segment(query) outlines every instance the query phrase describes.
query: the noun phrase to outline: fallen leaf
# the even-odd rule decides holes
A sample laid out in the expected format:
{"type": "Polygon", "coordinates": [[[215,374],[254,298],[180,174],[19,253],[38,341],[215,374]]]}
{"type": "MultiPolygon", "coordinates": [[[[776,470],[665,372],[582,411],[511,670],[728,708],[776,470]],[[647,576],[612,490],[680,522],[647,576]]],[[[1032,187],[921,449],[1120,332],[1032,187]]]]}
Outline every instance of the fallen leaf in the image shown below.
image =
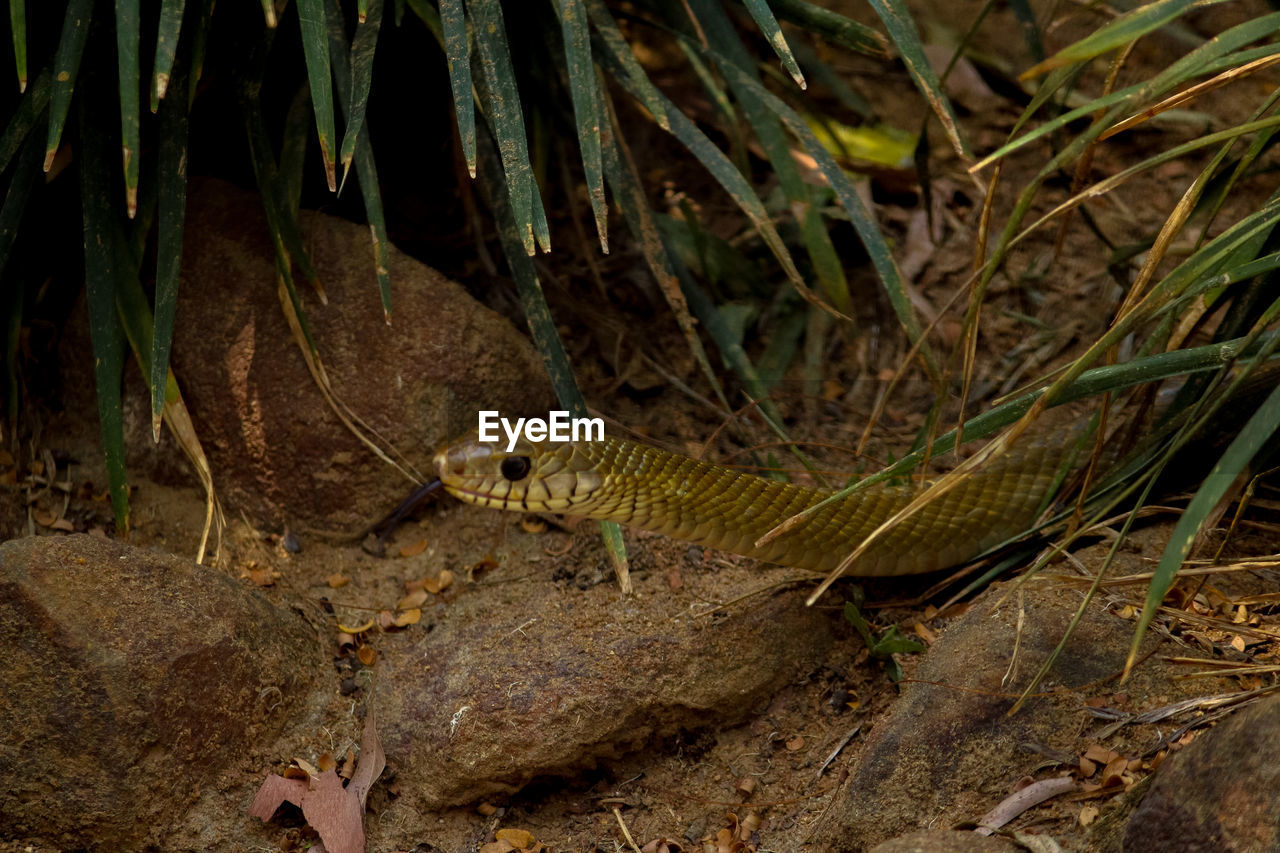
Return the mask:
{"type": "Polygon", "coordinates": [[[525,532],[533,534],[541,534],[546,532],[548,525],[543,519],[530,515],[522,518],[521,523],[521,527],[525,532]]]}
{"type": "Polygon", "coordinates": [[[427,546],[427,539],[422,539],[403,547],[399,551],[401,557],[411,557],[416,556],[424,552],[427,546]]]}
{"type": "Polygon", "coordinates": [[[488,817],[491,816],[497,812],[497,807],[490,803],[486,802],[482,802],[476,805],[476,812],[482,816],[488,817]]]}
{"type": "Polygon", "coordinates": [[[424,590],[432,594],[437,594],[448,588],[452,583],[455,577],[449,569],[443,570],[434,578],[424,580],[424,590]]]}
{"type": "Polygon", "coordinates": [[[42,526],[49,527],[57,520],[57,516],[52,512],[41,507],[37,507],[33,509],[32,515],[35,521],[42,526]]]}
{"type": "Polygon", "coordinates": [[[1094,805],[1085,805],[1081,810],[1078,816],[1078,819],[1081,826],[1088,826],[1093,823],[1099,813],[1099,809],[1094,805]]]}
{"type": "Polygon", "coordinates": [[[335,589],[340,588],[346,585],[350,582],[350,578],[340,573],[332,573],[327,579],[327,583],[329,587],[335,589]]]}
{"type": "Polygon", "coordinates": [[[416,608],[412,608],[403,611],[397,614],[393,623],[394,627],[405,627],[415,624],[420,621],[421,615],[421,610],[416,608]]]}
{"type": "Polygon", "coordinates": [[[350,627],[338,622],[337,627],[343,632],[352,635],[359,635],[369,630],[375,626],[375,619],[369,619],[367,622],[355,627],[350,627]]]}
{"type": "Polygon", "coordinates": [[[317,768],[322,772],[337,769],[337,761],[328,753],[323,753],[317,760],[317,768]]]}
{"type": "Polygon", "coordinates": [[[509,829],[506,828],[498,830],[495,834],[496,841],[505,841],[513,845],[514,849],[523,849],[535,845],[535,837],[529,831],[521,829],[509,829]]]}
{"type": "Polygon", "coordinates": [[[421,588],[411,592],[400,599],[397,603],[397,609],[406,610],[420,607],[428,599],[428,593],[425,589],[421,588]]]}
{"type": "Polygon", "coordinates": [[[346,787],[332,768],[307,779],[290,779],[274,774],[267,776],[255,797],[248,814],[268,822],[282,803],[287,801],[299,806],[307,822],[319,835],[328,853],[364,853],[365,843],[363,816],[368,790],[385,767],[385,757],[377,736],[374,712],[371,706],[368,712],[361,741],[361,755],[352,781],[346,787]]]}
{"type": "Polygon", "coordinates": [[[68,532],[74,532],[74,527],[71,522],[64,518],[58,518],[51,526],[52,529],[68,532]]]}
{"type": "Polygon", "coordinates": [[[805,739],[801,736],[796,736],[786,741],[785,746],[788,751],[797,751],[803,748],[805,744],[805,739]]]}
{"type": "Polygon", "coordinates": [[[364,666],[368,667],[373,665],[376,661],[377,654],[375,649],[371,646],[366,645],[360,647],[357,651],[357,657],[364,666]]]}

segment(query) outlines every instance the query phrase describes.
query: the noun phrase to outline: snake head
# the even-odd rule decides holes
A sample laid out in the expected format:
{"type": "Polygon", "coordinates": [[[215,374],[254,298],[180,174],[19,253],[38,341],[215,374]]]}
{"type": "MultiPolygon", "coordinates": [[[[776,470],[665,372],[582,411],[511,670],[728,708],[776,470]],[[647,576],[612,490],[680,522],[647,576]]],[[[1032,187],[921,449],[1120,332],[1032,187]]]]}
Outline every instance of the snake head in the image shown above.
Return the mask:
{"type": "Polygon", "coordinates": [[[552,441],[532,442],[520,437],[509,452],[506,440],[483,441],[473,434],[438,451],[434,458],[435,472],[449,493],[462,501],[487,507],[522,511],[585,514],[592,495],[601,485],[602,479],[594,461],[574,443],[552,441]]]}

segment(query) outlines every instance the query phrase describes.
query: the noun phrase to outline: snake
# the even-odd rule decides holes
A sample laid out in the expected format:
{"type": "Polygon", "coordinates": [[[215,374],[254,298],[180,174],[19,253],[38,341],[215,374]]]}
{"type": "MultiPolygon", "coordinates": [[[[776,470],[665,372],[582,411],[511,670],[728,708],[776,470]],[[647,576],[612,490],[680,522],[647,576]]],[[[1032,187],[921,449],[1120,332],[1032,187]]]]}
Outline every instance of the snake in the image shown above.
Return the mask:
{"type": "MultiPolygon", "coordinates": [[[[831,501],[832,491],[760,477],[734,468],[677,454],[648,444],[612,437],[591,441],[482,441],[476,433],[438,450],[433,459],[436,475],[449,495],[469,504],[505,510],[555,513],[612,521],[715,549],[819,573],[829,573],[885,523],[912,502],[928,484],[882,481],[831,501]],[[805,519],[786,533],[760,542],[775,526],[808,509],[805,519]]],[[[1014,445],[937,498],[874,537],[845,574],[863,577],[903,576],[938,571],[963,564],[1030,530],[1053,497],[1075,443],[1058,437],[1014,445]]]]}

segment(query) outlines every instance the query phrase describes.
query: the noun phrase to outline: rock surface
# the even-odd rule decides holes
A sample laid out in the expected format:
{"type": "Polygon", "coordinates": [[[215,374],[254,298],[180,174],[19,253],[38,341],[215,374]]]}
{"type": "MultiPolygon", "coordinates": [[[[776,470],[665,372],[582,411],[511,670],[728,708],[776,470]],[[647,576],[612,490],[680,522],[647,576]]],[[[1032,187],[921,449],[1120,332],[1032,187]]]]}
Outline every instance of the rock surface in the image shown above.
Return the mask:
{"type": "Polygon", "coordinates": [[[220,573],[175,557],[160,556],[111,541],[83,535],[19,539],[0,544],[0,714],[0,836],[76,850],[89,841],[96,849],[141,849],[150,844],[165,846],[166,833],[231,764],[271,743],[306,696],[322,662],[315,634],[296,613],[282,610],[220,573]]]}
{"type": "Polygon", "coordinates": [[[610,583],[567,596],[540,596],[522,606],[515,588],[494,585],[483,594],[458,598],[450,615],[418,644],[389,652],[378,664],[377,706],[387,760],[397,767],[401,799],[415,810],[431,810],[513,792],[540,776],[568,774],[640,748],[683,730],[730,725],[744,718],[783,685],[813,670],[833,641],[832,615],[804,606],[800,592],[761,597],[713,617],[693,615],[681,608],[697,600],[682,601],[657,580],[639,583],[636,596],[622,599],[610,583]]]}
{"type": "MultiPolygon", "coordinates": [[[[1043,756],[1024,750],[1030,744],[1069,753],[1074,749],[1080,726],[1080,697],[1072,694],[1036,699],[1010,718],[1008,712],[1016,695],[1059,641],[1081,598],[1078,591],[1032,582],[993,611],[993,605],[1009,590],[1006,583],[991,588],[942,633],[885,721],[875,727],[820,833],[833,850],[867,849],[896,835],[929,826],[950,826],[978,819],[1013,791],[1018,781],[1044,763],[1043,756]],[[1015,646],[1019,657],[1008,684],[1003,683],[1015,646]]],[[[1075,634],[1040,689],[1090,684],[1117,673],[1123,664],[1132,626],[1095,606],[1087,610],[1075,634]]]]}
{"type": "MultiPolygon", "coordinates": [[[[259,197],[219,181],[197,180],[191,186],[172,362],[224,501],[266,525],[344,538],[359,535],[407,494],[408,482],[367,448],[342,423],[320,392],[289,330],[277,292],[274,253],[259,197]]],[[[393,324],[384,323],[367,227],[308,210],[300,214],[304,239],[329,302],[323,306],[301,274],[296,280],[310,329],[337,397],[379,434],[381,444],[394,446],[424,473],[436,446],[475,426],[477,408],[496,409],[513,416],[547,411],[554,401],[537,352],[505,318],[479,304],[460,286],[390,246],[393,324]]]]}
{"type": "Polygon", "coordinates": [[[1228,718],[1170,757],[1158,769],[1150,789],[1129,820],[1124,836],[1124,851],[1158,850],[1172,852],[1212,850],[1228,853],[1280,849],[1280,767],[1274,751],[1280,740],[1280,696],[1273,696],[1228,718]]]}

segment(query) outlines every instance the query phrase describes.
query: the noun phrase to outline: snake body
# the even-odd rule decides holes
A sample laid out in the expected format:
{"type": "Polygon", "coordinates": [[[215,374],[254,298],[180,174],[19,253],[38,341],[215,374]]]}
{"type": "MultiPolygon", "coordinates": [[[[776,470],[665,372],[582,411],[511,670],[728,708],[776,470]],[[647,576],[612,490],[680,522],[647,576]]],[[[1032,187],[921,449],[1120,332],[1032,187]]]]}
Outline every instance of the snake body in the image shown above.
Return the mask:
{"type": "MultiPolygon", "coordinates": [[[[829,573],[870,534],[919,494],[923,485],[874,484],[821,508],[792,530],[759,547],[756,541],[787,519],[827,498],[831,492],[772,480],[616,437],[592,442],[519,441],[509,453],[500,443],[468,438],[436,453],[435,469],[447,492],[468,503],[509,510],[553,512],[613,521],[714,548],[816,572],[829,573]]],[[[847,572],[857,576],[899,576],[935,571],[960,564],[1028,530],[1050,499],[1073,441],[1040,440],[1011,450],[982,467],[950,491],[879,536],[847,572]]]]}

